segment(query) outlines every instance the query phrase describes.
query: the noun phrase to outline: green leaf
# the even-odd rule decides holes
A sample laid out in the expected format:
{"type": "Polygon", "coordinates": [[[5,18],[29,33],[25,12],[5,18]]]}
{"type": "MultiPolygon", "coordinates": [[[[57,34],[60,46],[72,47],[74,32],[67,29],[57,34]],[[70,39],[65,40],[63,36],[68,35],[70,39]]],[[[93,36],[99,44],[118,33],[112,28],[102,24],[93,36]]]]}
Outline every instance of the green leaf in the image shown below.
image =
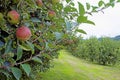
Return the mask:
{"type": "Polygon", "coordinates": [[[100,7],[94,6],[92,6],[92,12],[97,12],[97,10],[96,9],[100,7]]]}
{"type": "Polygon", "coordinates": [[[115,2],[113,1],[110,2],[104,5],[107,7],[111,7],[110,6],[114,7],[115,6],[115,2]]]}
{"type": "Polygon", "coordinates": [[[91,9],[90,8],[90,4],[88,3],[86,3],[87,10],[91,9]]]}
{"type": "Polygon", "coordinates": [[[86,23],[90,24],[95,25],[95,23],[89,20],[88,19],[86,23]]]}
{"type": "Polygon", "coordinates": [[[5,45],[5,41],[1,36],[0,38],[0,48],[1,48],[5,45]]]}
{"type": "Polygon", "coordinates": [[[110,0],[110,4],[111,3],[115,2],[115,0],[110,0]]]}
{"type": "Polygon", "coordinates": [[[99,1],[98,6],[100,7],[105,3],[102,1],[103,0],[99,1]]]}
{"type": "Polygon", "coordinates": [[[40,50],[42,50],[42,47],[38,44],[39,45],[35,44],[33,45],[40,50]]]}
{"type": "Polygon", "coordinates": [[[120,0],[116,1],[119,2],[120,2],[120,0]]]}
{"type": "Polygon", "coordinates": [[[34,45],[28,41],[27,42],[27,43],[29,47],[32,52],[33,55],[34,53],[34,45]]]}
{"type": "Polygon", "coordinates": [[[64,9],[64,10],[66,13],[71,12],[76,12],[78,10],[74,7],[70,6],[66,6],[64,9]]]}
{"type": "Polygon", "coordinates": [[[85,13],[85,10],[83,5],[79,2],[78,1],[79,9],[79,13],[82,17],[85,13]]]}
{"type": "Polygon", "coordinates": [[[0,48],[4,46],[4,42],[0,40],[0,48]]]}
{"type": "Polygon", "coordinates": [[[21,59],[23,52],[20,46],[18,46],[17,51],[17,60],[21,59]]]}
{"type": "Polygon", "coordinates": [[[9,40],[6,46],[5,50],[5,54],[9,53],[12,49],[12,45],[11,47],[12,43],[12,40],[9,40]]]}
{"type": "Polygon", "coordinates": [[[50,43],[46,42],[45,43],[45,48],[48,49],[49,49],[49,48],[48,44],[50,43]]]}
{"type": "Polygon", "coordinates": [[[42,54],[42,56],[47,57],[45,58],[51,59],[51,56],[47,54],[42,54]]]}
{"type": "Polygon", "coordinates": [[[11,76],[8,71],[4,70],[5,69],[0,69],[0,73],[2,73],[8,78],[11,76]]]}
{"type": "Polygon", "coordinates": [[[59,11],[60,9],[60,12],[63,8],[63,4],[57,4],[58,8],[59,11]]]}
{"type": "Polygon", "coordinates": [[[18,68],[14,67],[11,67],[11,70],[14,76],[17,80],[21,80],[20,79],[22,75],[22,71],[18,68]]]}
{"type": "Polygon", "coordinates": [[[31,68],[29,64],[21,64],[22,67],[25,72],[26,72],[26,73],[28,77],[31,71],[31,68]]]}
{"type": "Polygon", "coordinates": [[[83,33],[83,34],[87,34],[84,30],[80,29],[76,29],[76,32],[83,33]]]}
{"type": "Polygon", "coordinates": [[[0,59],[0,65],[2,62],[2,65],[4,61],[1,57],[0,59]]]}
{"type": "Polygon", "coordinates": [[[39,63],[42,63],[42,60],[41,59],[37,57],[33,57],[32,60],[39,63]]]}
{"type": "Polygon", "coordinates": [[[113,3],[111,3],[111,6],[114,7],[116,5],[113,3]]]}
{"type": "Polygon", "coordinates": [[[35,18],[31,18],[32,22],[41,22],[39,19],[34,17],[35,18]]]}
{"type": "Polygon", "coordinates": [[[31,24],[27,22],[23,24],[26,26],[31,26],[31,24]]]}
{"type": "Polygon", "coordinates": [[[80,16],[77,18],[77,22],[80,23],[86,23],[90,24],[95,25],[95,23],[87,19],[87,16],[80,16]]]}
{"type": "Polygon", "coordinates": [[[34,45],[28,41],[25,41],[28,43],[22,43],[22,45],[19,45],[21,49],[28,51],[29,51],[33,52],[31,53],[34,54],[34,45]]]}
{"type": "Polygon", "coordinates": [[[72,27],[71,23],[68,21],[66,21],[66,27],[68,31],[70,31],[72,27]]]}
{"type": "Polygon", "coordinates": [[[57,40],[62,38],[62,34],[58,32],[54,32],[55,36],[57,40]]]}
{"type": "Polygon", "coordinates": [[[30,51],[29,45],[28,47],[26,44],[18,45],[21,46],[19,47],[26,51],[30,51]]]}
{"type": "Polygon", "coordinates": [[[72,0],[66,0],[67,4],[68,3],[72,0]]]}
{"type": "Polygon", "coordinates": [[[112,6],[110,5],[112,4],[108,3],[104,5],[106,6],[104,7],[107,7],[112,6]]]}
{"type": "Polygon", "coordinates": [[[75,6],[74,2],[71,2],[70,5],[75,6]]]}
{"type": "Polygon", "coordinates": [[[79,23],[83,23],[87,22],[87,16],[79,16],[77,19],[78,24],[79,23]]]}

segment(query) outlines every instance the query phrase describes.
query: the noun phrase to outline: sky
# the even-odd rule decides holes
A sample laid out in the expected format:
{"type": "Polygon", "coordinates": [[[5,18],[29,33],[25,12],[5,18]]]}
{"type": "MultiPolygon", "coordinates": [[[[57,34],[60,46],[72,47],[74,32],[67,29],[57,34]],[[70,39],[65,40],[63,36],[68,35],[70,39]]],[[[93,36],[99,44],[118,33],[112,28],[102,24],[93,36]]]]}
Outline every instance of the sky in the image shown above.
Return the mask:
{"type": "MultiPolygon", "coordinates": [[[[119,35],[120,35],[120,3],[118,4],[116,4],[114,8],[111,7],[104,10],[104,14],[101,12],[92,14],[94,15],[92,16],[90,16],[89,19],[90,20],[94,22],[95,22],[96,25],[95,26],[87,24],[82,24],[78,27],[81,29],[85,30],[87,33],[87,35],[83,35],[84,38],[89,38],[90,36],[103,37],[107,36],[112,37],[119,35]]],[[[97,5],[97,2],[100,0],[84,0],[84,2],[83,1],[83,0],[80,1],[84,3],[85,3],[85,1],[89,2],[94,5],[97,5]]],[[[107,0],[102,0],[105,1],[109,1],[107,0]]]]}

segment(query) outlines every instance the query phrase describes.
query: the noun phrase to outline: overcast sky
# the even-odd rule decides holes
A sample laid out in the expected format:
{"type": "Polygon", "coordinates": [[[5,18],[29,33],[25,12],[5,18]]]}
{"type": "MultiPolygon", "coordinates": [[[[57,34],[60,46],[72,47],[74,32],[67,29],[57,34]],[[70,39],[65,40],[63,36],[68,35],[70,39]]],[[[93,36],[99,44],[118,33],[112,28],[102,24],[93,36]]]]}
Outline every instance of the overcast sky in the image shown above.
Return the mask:
{"type": "MultiPolygon", "coordinates": [[[[93,14],[94,15],[88,18],[93,21],[94,21],[96,25],[95,26],[87,24],[84,24],[80,25],[80,29],[82,29],[86,31],[87,33],[87,35],[82,35],[86,38],[91,36],[95,36],[99,37],[104,36],[108,36],[113,37],[117,35],[120,35],[120,2],[119,4],[115,4],[117,5],[113,8],[110,7],[110,8],[104,10],[104,14],[101,12],[93,14]]],[[[82,1],[84,0],[78,0],[80,1],[84,3],[85,3],[85,1],[89,2],[94,5],[97,5],[97,2],[100,0],[86,0],[82,1]]],[[[109,1],[107,0],[102,0],[105,1],[109,1]]]]}

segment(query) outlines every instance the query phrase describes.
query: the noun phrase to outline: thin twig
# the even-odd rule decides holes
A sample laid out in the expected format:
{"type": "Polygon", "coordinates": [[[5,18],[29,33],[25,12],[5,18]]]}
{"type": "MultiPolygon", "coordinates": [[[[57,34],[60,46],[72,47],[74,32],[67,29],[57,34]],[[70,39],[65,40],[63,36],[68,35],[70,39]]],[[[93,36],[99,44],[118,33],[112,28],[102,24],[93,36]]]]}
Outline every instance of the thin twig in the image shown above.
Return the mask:
{"type": "Polygon", "coordinates": [[[40,37],[41,36],[38,37],[34,40],[30,43],[33,43],[39,39],[40,37]]]}
{"type": "Polygon", "coordinates": [[[13,65],[13,66],[17,65],[16,66],[27,62],[31,61],[33,57],[37,57],[38,56],[42,53],[46,51],[44,50],[40,52],[38,52],[40,53],[34,56],[31,55],[31,57],[21,62],[17,63],[13,65]]]}

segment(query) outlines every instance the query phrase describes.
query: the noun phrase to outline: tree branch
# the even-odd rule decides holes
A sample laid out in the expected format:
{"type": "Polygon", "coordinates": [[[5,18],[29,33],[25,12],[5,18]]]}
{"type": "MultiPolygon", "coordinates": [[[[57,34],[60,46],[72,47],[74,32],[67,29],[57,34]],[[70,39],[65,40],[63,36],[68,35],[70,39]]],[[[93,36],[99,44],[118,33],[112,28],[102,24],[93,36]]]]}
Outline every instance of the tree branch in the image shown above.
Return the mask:
{"type": "Polygon", "coordinates": [[[44,50],[40,52],[38,52],[40,53],[34,56],[31,55],[30,58],[27,59],[21,62],[17,63],[16,63],[13,65],[11,66],[15,66],[16,64],[16,66],[27,62],[31,61],[33,57],[37,57],[38,56],[42,53],[46,51],[44,50]]]}

